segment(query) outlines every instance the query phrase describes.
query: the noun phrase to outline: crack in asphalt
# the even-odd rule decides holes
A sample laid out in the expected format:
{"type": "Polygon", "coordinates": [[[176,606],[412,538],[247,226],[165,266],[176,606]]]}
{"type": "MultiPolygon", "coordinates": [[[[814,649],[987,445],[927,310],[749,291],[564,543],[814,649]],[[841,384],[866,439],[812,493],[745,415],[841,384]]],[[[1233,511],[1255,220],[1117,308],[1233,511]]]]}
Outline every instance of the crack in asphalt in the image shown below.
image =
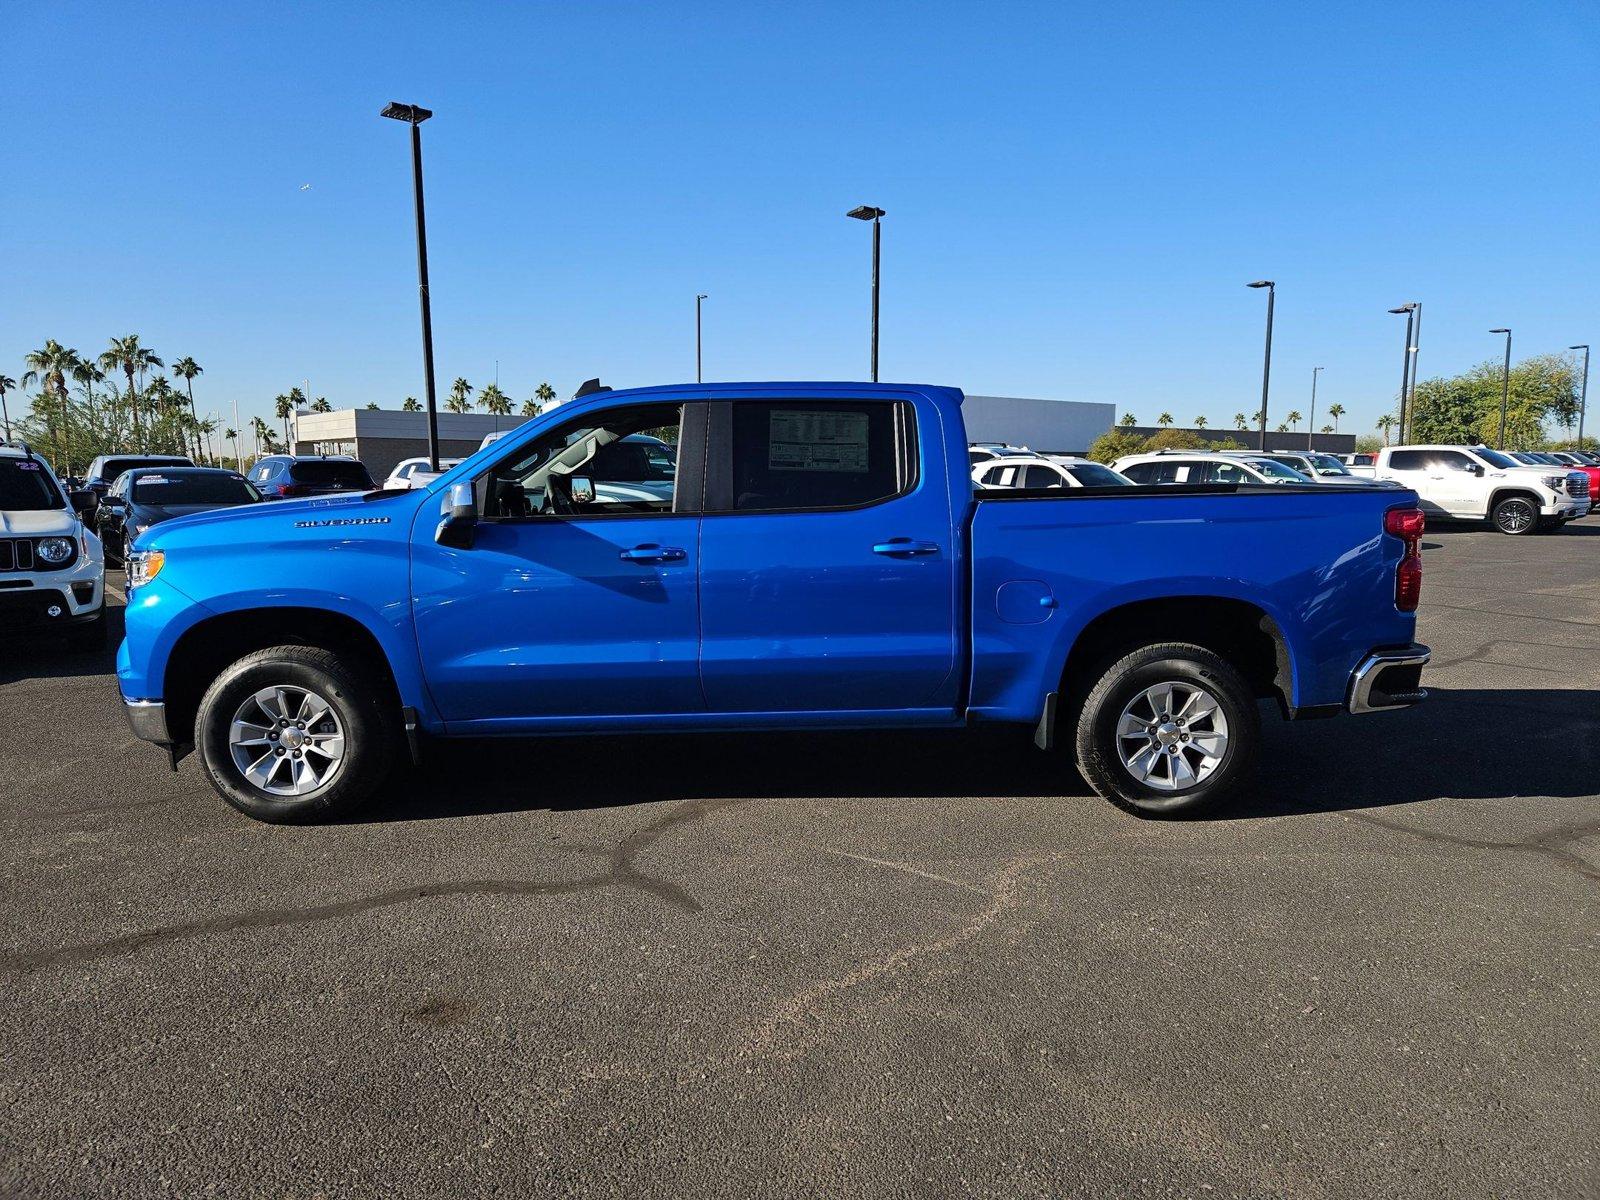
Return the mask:
{"type": "Polygon", "coordinates": [[[24,974],[42,969],[98,961],[188,939],[245,930],[300,926],[357,915],[429,899],[434,900],[462,896],[542,896],[570,894],[611,887],[631,888],[653,896],[691,914],[703,911],[702,905],[680,885],[650,876],[639,870],[634,859],[673,827],[699,819],[712,812],[748,801],[723,798],[684,801],[606,851],[580,847],[583,852],[605,854],[608,867],[603,873],[566,881],[550,882],[488,879],[417,885],[333,903],[297,908],[260,909],[137,932],[95,943],[37,949],[0,956],[0,970],[24,974]]]}
{"type": "Polygon", "coordinates": [[[1469,838],[1465,836],[1420,828],[1361,813],[1347,813],[1351,819],[1435,843],[1482,850],[1519,852],[1544,856],[1585,878],[1600,882],[1600,870],[1569,848],[1569,844],[1600,833],[1600,819],[1567,822],[1516,841],[1499,841],[1469,838]]]}

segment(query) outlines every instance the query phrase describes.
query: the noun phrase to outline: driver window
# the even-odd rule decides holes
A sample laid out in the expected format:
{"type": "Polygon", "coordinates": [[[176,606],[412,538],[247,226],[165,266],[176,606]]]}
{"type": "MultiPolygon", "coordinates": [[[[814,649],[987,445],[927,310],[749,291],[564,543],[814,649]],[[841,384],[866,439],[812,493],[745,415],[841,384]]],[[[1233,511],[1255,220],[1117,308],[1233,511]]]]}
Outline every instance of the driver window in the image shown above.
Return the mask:
{"type": "Polygon", "coordinates": [[[1226,462],[1214,462],[1209,465],[1206,482],[1222,484],[1238,484],[1252,482],[1238,465],[1226,462]]]}
{"type": "Polygon", "coordinates": [[[517,450],[490,471],[485,507],[488,518],[544,517],[562,519],[672,512],[675,495],[677,456],[682,409],[680,405],[641,405],[589,415],[565,424],[517,450]]]}

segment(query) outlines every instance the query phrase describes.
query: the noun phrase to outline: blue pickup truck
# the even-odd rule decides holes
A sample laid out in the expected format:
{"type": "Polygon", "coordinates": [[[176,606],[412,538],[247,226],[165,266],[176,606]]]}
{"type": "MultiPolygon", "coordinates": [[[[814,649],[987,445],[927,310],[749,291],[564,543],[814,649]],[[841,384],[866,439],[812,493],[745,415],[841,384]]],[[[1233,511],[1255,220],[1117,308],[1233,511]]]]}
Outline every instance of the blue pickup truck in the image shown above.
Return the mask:
{"type": "Polygon", "coordinates": [[[1044,749],[1073,750],[1080,773],[1105,798],[1141,816],[1199,812],[1239,788],[1258,756],[1260,699],[1295,720],[1413,705],[1428,650],[1414,643],[1422,522],[1415,493],[1391,488],[1215,485],[980,491],[971,482],[959,390],[931,386],[783,383],[679,386],[593,394],[544,413],[419,489],[254,506],[175,519],[141,535],[128,557],[128,603],[117,676],[133,730],[178,758],[192,748],[223,799],[258,820],[290,821],[342,813],[373,795],[393,766],[437,738],[636,731],[902,729],[1009,723],[1044,749]]]}

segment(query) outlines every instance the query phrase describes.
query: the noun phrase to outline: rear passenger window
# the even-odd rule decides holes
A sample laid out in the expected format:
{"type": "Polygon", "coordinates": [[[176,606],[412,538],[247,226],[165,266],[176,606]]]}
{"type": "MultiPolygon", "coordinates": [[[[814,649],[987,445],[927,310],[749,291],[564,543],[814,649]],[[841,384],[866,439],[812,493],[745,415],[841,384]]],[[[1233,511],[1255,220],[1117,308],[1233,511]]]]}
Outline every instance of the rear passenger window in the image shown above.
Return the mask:
{"type": "Polygon", "coordinates": [[[1147,484],[1152,482],[1153,464],[1146,463],[1132,464],[1119,472],[1137,484],[1147,484]]]}
{"type": "Polygon", "coordinates": [[[1400,471],[1419,471],[1425,469],[1425,453],[1420,451],[1405,450],[1391,452],[1388,462],[1389,469],[1400,471]]]}
{"type": "Polygon", "coordinates": [[[1223,484],[1237,484],[1253,482],[1238,465],[1231,463],[1215,462],[1207,465],[1205,482],[1223,484]]]}
{"type": "Polygon", "coordinates": [[[892,498],[910,486],[910,444],[902,455],[902,428],[910,416],[895,402],[853,401],[786,401],[732,403],[732,502],[735,511],[803,510],[857,507],[892,498]]]}
{"type": "Polygon", "coordinates": [[[1045,466],[1027,466],[1025,474],[1025,480],[1023,487],[1028,489],[1043,488],[1058,488],[1063,486],[1061,478],[1054,470],[1045,466]]]}

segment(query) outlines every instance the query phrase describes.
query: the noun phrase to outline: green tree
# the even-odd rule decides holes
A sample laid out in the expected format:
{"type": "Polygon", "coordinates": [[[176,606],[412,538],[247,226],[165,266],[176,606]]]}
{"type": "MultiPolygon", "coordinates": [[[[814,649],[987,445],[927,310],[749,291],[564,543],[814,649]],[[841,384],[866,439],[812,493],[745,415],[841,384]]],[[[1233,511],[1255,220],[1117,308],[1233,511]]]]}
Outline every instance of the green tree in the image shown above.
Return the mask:
{"type": "MultiPolygon", "coordinates": [[[[1416,442],[1499,444],[1503,363],[1491,360],[1454,377],[1429,379],[1417,385],[1415,404],[1408,422],[1410,437],[1416,442]]],[[[1575,423],[1579,399],[1579,378],[1570,359],[1560,355],[1543,355],[1524,360],[1510,368],[1504,439],[1511,446],[1542,445],[1548,438],[1548,426],[1567,427],[1575,423]]]]}
{"type": "Polygon", "coordinates": [[[1318,430],[1321,434],[1328,435],[1336,432],[1334,426],[1330,424],[1326,424],[1318,430]]]}
{"type": "Polygon", "coordinates": [[[379,410],[379,405],[375,402],[368,402],[365,406],[365,410],[372,411],[379,410]]]}
{"type": "Polygon", "coordinates": [[[520,414],[526,417],[537,416],[540,410],[538,402],[534,399],[529,399],[524,401],[520,409],[520,414]]]}
{"type": "Polygon", "coordinates": [[[192,390],[192,380],[204,371],[191,356],[185,356],[172,364],[171,369],[175,376],[185,381],[191,420],[197,425],[195,445],[197,463],[206,461],[201,453],[198,427],[200,423],[196,413],[192,390]]]}
{"type": "Polygon", "coordinates": [[[541,383],[535,390],[535,396],[541,407],[549,405],[556,399],[556,391],[547,381],[541,383]]]}
{"type": "Polygon", "coordinates": [[[135,376],[149,367],[163,364],[149,351],[140,345],[138,334],[132,334],[122,337],[111,337],[109,348],[98,357],[98,365],[108,373],[121,369],[127,382],[126,400],[133,423],[133,439],[135,447],[142,447],[139,394],[135,384],[135,376]]]}
{"type": "Polygon", "coordinates": [[[1120,425],[1125,428],[1131,428],[1137,425],[1137,420],[1135,415],[1130,412],[1124,413],[1120,419],[1120,425]]]}
{"type": "Polygon", "coordinates": [[[333,411],[333,407],[326,397],[317,397],[315,401],[310,404],[309,410],[314,413],[328,413],[333,411]]]}
{"type": "Polygon", "coordinates": [[[1196,429],[1205,429],[1209,420],[1202,414],[1196,416],[1193,420],[1193,424],[1196,429]]]}
{"type": "Polygon", "coordinates": [[[1212,448],[1212,443],[1204,437],[1190,430],[1168,428],[1164,428],[1146,441],[1145,451],[1150,452],[1166,449],[1193,450],[1212,448]]]}
{"type": "Polygon", "coordinates": [[[1174,419],[1169,412],[1162,412],[1158,417],[1156,423],[1164,429],[1173,425],[1174,419]]]}
{"type": "Polygon", "coordinates": [[[1247,418],[1244,413],[1239,412],[1234,415],[1233,419],[1236,428],[1241,431],[1247,430],[1248,426],[1247,418]]]}
{"type": "Polygon", "coordinates": [[[1340,403],[1334,403],[1328,407],[1328,414],[1332,421],[1332,426],[1333,432],[1337,432],[1338,420],[1346,414],[1346,409],[1340,403]]]}
{"type": "Polygon", "coordinates": [[[423,407],[419,401],[414,397],[407,396],[401,407],[402,411],[409,412],[413,412],[422,411],[423,407]]]}
{"type": "Polygon", "coordinates": [[[497,416],[509,415],[511,411],[511,400],[494,382],[483,388],[479,395],[478,403],[487,413],[497,416]]]}
{"type": "Polygon", "coordinates": [[[238,431],[232,428],[226,428],[223,433],[224,448],[230,440],[233,445],[234,453],[233,458],[235,470],[243,470],[243,462],[240,452],[238,431]]]}
{"type": "MultiPolygon", "coordinates": [[[[1287,420],[1290,426],[1297,431],[1298,424],[1303,415],[1296,411],[1291,410],[1287,415],[1287,420]]],[[[1283,431],[1280,426],[1280,432],[1283,431]]]]}
{"type": "Polygon", "coordinates": [[[1288,422],[1280,422],[1276,427],[1275,431],[1281,433],[1285,433],[1289,432],[1288,422]]]}
{"type": "Polygon", "coordinates": [[[274,398],[274,408],[275,416],[282,422],[285,444],[289,442],[288,427],[289,420],[294,414],[295,408],[293,400],[289,394],[281,394],[274,398]]]}
{"type": "Polygon", "coordinates": [[[1143,452],[1147,444],[1147,439],[1124,429],[1112,429],[1095,440],[1088,450],[1088,457],[1103,464],[1108,464],[1122,457],[1143,452]]]}
{"type": "Polygon", "coordinates": [[[4,375],[0,375],[0,419],[3,419],[5,440],[10,440],[12,436],[11,426],[8,409],[5,404],[5,396],[7,392],[15,390],[17,386],[15,379],[4,375]]]}
{"type": "Polygon", "coordinates": [[[70,444],[70,400],[65,379],[75,374],[82,361],[77,351],[64,347],[54,339],[47,339],[43,347],[25,355],[24,362],[28,369],[22,377],[23,387],[37,381],[41,388],[41,396],[45,401],[47,433],[55,447],[57,466],[64,466],[66,473],[71,473],[70,444]]]}
{"type": "Polygon", "coordinates": [[[452,383],[449,396],[446,402],[446,409],[453,413],[463,414],[470,412],[472,407],[470,396],[474,389],[464,377],[457,377],[452,383]]]}
{"type": "Polygon", "coordinates": [[[1376,422],[1376,428],[1383,434],[1383,445],[1388,446],[1390,442],[1390,432],[1398,423],[1398,419],[1394,414],[1384,413],[1376,422]]]}
{"type": "Polygon", "coordinates": [[[1370,434],[1360,434],[1355,439],[1355,449],[1356,453],[1375,454],[1383,444],[1378,437],[1370,434]]]}

